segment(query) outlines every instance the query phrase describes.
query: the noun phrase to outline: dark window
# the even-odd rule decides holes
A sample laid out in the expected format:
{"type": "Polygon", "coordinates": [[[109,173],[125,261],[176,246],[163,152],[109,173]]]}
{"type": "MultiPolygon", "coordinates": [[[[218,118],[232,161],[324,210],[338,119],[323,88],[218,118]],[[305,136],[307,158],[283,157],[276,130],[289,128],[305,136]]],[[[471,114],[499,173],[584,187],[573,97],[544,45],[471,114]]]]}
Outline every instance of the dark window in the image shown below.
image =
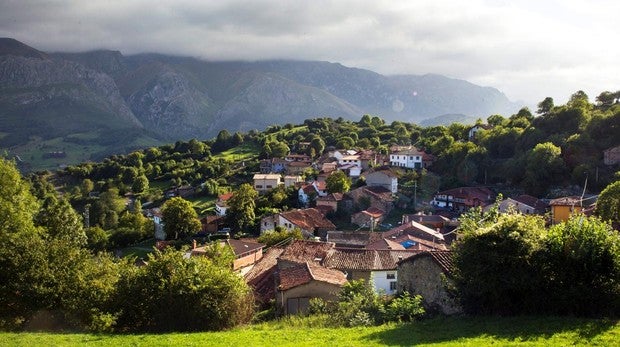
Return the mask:
{"type": "Polygon", "coordinates": [[[387,279],[395,279],[395,274],[393,273],[388,273],[387,275],[387,279]]]}
{"type": "Polygon", "coordinates": [[[394,290],[393,291],[397,289],[397,282],[393,281],[394,282],[390,282],[390,290],[394,290]]]}

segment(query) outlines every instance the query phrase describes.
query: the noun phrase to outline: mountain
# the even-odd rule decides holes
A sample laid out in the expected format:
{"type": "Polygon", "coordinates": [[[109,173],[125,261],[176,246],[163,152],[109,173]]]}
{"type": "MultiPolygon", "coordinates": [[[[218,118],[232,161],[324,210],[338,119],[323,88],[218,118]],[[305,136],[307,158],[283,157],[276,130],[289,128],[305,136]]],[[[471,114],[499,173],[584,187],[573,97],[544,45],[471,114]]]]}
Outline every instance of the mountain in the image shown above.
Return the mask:
{"type": "MultiPolygon", "coordinates": [[[[0,147],[18,146],[34,139],[72,138],[77,132],[103,145],[99,152],[108,150],[111,135],[121,132],[151,142],[196,138],[203,139],[213,137],[224,127],[230,131],[260,129],[272,124],[301,123],[305,119],[325,116],[359,119],[364,113],[378,115],[389,121],[396,120],[415,122],[445,114],[458,114],[484,118],[491,114],[512,114],[519,108],[497,90],[438,75],[406,76],[385,76],[368,70],[346,67],[337,63],[306,61],[211,62],[192,58],[152,54],[125,56],[118,51],[102,50],[80,53],[44,53],[13,39],[1,38],[0,43],[0,147]]],[[[117,148],[122,142],[113,141],[117,148]]]]}

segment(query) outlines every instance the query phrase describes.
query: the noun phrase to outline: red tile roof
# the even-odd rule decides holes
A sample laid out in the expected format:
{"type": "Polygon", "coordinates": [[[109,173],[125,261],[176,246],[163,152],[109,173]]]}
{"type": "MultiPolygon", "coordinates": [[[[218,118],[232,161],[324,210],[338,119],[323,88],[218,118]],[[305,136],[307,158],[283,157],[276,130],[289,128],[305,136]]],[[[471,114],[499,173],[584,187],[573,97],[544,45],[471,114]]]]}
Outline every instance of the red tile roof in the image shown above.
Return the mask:
{"type": "Polygon", "coordinates": [[[271,247],[265,252],[263,256],[244,277],[245,281],[253,290],[255,298],[262,303],[266,303],[275,298],[275,285],[276,281],[275,274],[277,270],[277,258],[281,255],[284,250],[284,247],[271,247]]]}
{"type": "Polygon", "coordinates": [[[293,240],[286,248],[279,258],[283,260],[299,263],[311,262],[315,262],[318,264],[325,258],[329,250],[334,247],[334,243],[328,242],[320,242],[301,240],[293,240]]]}
{"type": "Polygon", "coordinates": [[[385,213],[385,211],[375,207],[369,207],[369,208],[361,212],[373,218],[378,218],[384,215],[385,213]]]}
{"type": "Polygon", "coordinates": [[[334,224],[330,221],[318,210],[314,208],[307,209],[288,211],[280,213],[280,216],[284,218],[289,221],[303,230],[314,230],[315,228],[332,229],[336,228],[334,224]]]}
{"type": "Polygon", "coordinates": [[[396,269],[398,260],[399,261],[410,257],[420,252],[413,251],[397,250],[375,250],[348,248],[336,248],[331,251],[323,263],[324,267],[346,270],[362,270],[371,271],[392,270],[396,269]]]}
{"type": "Polygon", "coordinates": [[[287,290],[315,281],[327,283],[342,286],[347,282],[345,274],[338,270],[326,268],[306,262],[289,268],[281,269],[279,273],[279,283],[278,290],[283,291],[287,290]]]}
{"type": "Polygon", "coordinates": [[[258,251],[260,249],[265,247],[264,244],[246,240],[228,239],[226,241],[228,245],[232,248],[236,256],[241,256],[246,253],[258,251]]]}
{"type": "Polygon", "coordinates": [[[578,196],[570,196],[566,197],[563,197],[551,200],[549,205],[552,206],[581,206],[581,198],[578,196]]]}
{"type": "Polygon", "coordinates": [[[223,201],[228,201],[234,194],[233,192],[229,192],[229,193],[222,194],[218,196],[218,200],[223,201]]]}

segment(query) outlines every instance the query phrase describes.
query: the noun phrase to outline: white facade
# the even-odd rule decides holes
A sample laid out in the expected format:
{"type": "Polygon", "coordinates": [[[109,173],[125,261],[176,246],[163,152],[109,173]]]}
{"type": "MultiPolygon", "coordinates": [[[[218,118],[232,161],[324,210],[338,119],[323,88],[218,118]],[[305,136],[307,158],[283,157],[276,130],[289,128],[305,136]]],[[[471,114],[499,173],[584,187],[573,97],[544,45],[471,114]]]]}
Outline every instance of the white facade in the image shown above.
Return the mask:
{"type": "Polygon", "coordinates": [[[352,164],[361,167],[361,160],[359,155],[349,155],[338,158],[338,164],[342,166],[343,165],[347,165],[352,164]]]}
{"type": "Polygon", "coordinates": [[[217,216],[225,216],[228,207],[226,203],[216,203],[215,206],[215,211],[217,216]]]}
{"type": "Polygon", "coordinates": [[[389,270],[387,271],[371,271],[370,276],[370,281],[376,293],[384,293],[390,295],[396,294],[397,290],[397,270],[389,270]]]}
{"type": "Polygon", "coordinates": [[[422,154],[418,152],[408,152],[402,151],[404,152],[397,152],[390,154],[390,165],[393,166],[409,168],[414,169],[420,169],[423,167],[422,154]]]}

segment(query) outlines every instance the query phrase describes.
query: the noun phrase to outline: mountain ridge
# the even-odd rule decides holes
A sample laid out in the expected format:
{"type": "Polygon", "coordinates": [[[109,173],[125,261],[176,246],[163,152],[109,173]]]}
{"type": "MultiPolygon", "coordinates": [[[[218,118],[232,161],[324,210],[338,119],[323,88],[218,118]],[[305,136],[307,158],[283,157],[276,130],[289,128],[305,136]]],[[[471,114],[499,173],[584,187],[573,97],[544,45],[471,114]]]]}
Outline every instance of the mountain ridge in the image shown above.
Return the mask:
{"type": "Polygon", "coordinates": [[[116,50],[99,50],[77,53],[45,53],[13,39],[4,38],[0,40],[0,134],[0,146],[5,147],[27,142],[33,136],[47,138],[70,135],[76,132],[142,131],[161,141],[213,138],[220,130],[243,131],[263,129],[272,124],[299,123],[308,118],[325,117],[357,119],[364,114],[378,115],[389,121],[416,122],[446,114],[461,114],[471,117],[485,117],[491,114],[512,114],[520,108],[496,88],[478,86],[472,83],[435,74],[417,75],[384,75],[371,71],[326,61],[278,60],[252,61],[210,61],[189,57],[149,53],[126,56],[116,50]]]}

